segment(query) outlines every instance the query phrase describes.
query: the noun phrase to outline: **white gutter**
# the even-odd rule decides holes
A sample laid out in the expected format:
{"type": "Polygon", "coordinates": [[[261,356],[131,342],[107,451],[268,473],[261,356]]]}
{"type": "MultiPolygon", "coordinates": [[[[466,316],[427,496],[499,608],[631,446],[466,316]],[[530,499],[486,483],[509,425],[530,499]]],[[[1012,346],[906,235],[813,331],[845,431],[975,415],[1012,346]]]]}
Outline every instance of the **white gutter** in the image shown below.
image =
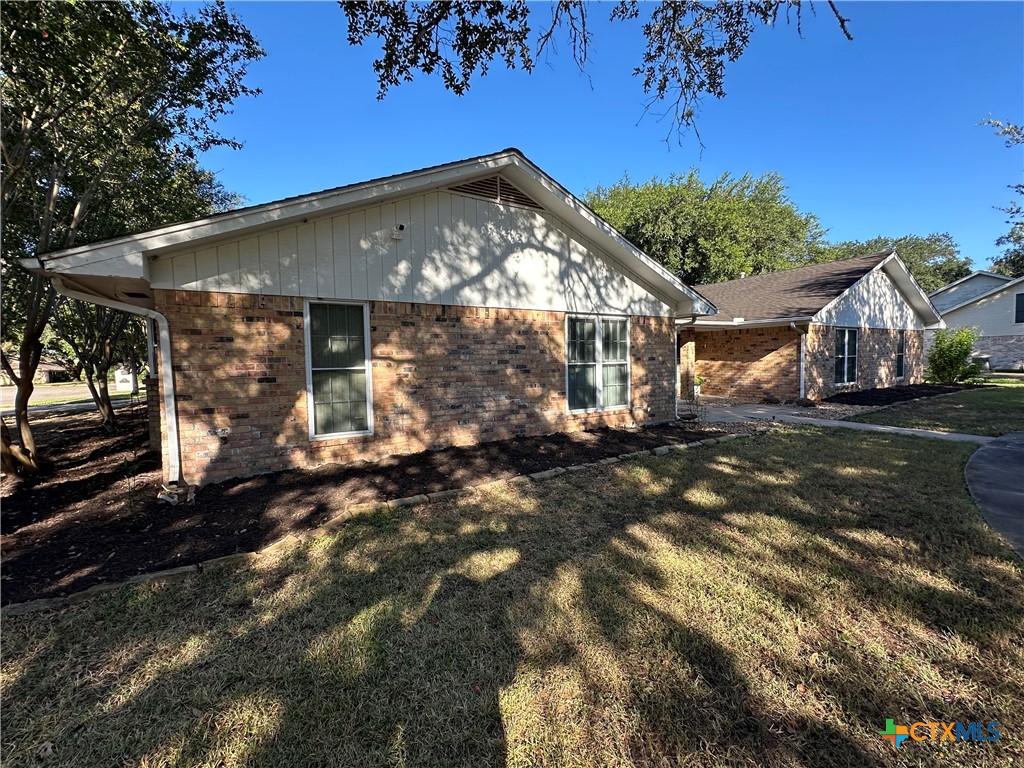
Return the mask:
{"type": "Polygon", "coordinates": [[[68,288],[61,277],[50,275],[51,282],[58,293],[67,297],[149,318],[157,322],[161,356],[161,371],[166,421],[168,468],[168,480],[172,483],[181,482],[180,445],[179,441],[175,390],[173,376],[169,327],[166,318],[157,311],[68,288]]]}
{"type": "Polygon", "coordinates": [[[783,326],[790,325],[795,322],[808,323],[814,319],[809,316],[794,316],[788,317],[749,320],[738,318],[727,321],[722,320],[676,319],[677,326],[685,326],[696,329],[704,328],[710,330],[720,330],[736,328],[772,326],[783,326]]]}
{"type": "Polygon", "coordinates": [[[807,333],[807,329],[802,329],[797,326],[795,322],[790,322],[789,327],[800,334],[799,343],[799,394],[800,398],[806,398],[805,360],[805,340],[807,333]]]}

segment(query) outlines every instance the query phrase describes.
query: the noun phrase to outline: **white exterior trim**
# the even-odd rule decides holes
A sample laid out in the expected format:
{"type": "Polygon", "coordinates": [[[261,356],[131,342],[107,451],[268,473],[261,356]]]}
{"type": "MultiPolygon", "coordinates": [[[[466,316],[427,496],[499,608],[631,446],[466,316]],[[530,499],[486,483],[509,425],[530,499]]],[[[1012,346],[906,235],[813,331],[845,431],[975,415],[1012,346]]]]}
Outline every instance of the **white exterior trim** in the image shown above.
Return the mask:
{"type": "Polygon", "coordinates": [[[374,435],[374,428],[372,373],[372,351],[370,335],[370,321],[369,302],[361,302],[313,299],[306,299],[303,305],[307,401],[308,435],[311,442],[374,435]],[[363,311],[364,351],[365,355],[366,377],[367,430],[319,434],[315,434],[315,411],[312,378],[312,353],[310,333],[310,304],[335,304],[351,306],[361,306],[363,311]]]}
{"type": "Polygon", "coordinates": [[[203,249],[230,240],[242,240],[285,227],[320,220],[335,214],[381,204],[479,177],[500,173],[538,203],[541,207],[604,250],[622,274],[654,294],[675,314],[714,314],[715,306],[633,245],[583,203],[513,148],[502,152],[274,202],[159,228],[131,236],[45,254],[38,259],[45,275],[64,273],[105,278],[133,279],[150,282],[152,261],[172,252],[203,249]]]}
{"type": "Polygon", "coordinates": [[[567,413],[575,415],[626,410],[632,410],[632,397],[631,320],[628,315],[585,313],[566,313],[564,320],[565,358],[565,388],[567,413]],[[570,396],[569,389],[569,369],[570,363],[568,358],[569,332],[569,321],[574,318],[593,318],[595,322],[595,390],[597,403],[603,403],[603,334],[601,320],[606,319],[626,320],[626,355],[627,375],[626,379],[627,391],[626,403],[622,405],[608,406],[600,405],[594,408],[574,409],[569,405],[570,396]]]}

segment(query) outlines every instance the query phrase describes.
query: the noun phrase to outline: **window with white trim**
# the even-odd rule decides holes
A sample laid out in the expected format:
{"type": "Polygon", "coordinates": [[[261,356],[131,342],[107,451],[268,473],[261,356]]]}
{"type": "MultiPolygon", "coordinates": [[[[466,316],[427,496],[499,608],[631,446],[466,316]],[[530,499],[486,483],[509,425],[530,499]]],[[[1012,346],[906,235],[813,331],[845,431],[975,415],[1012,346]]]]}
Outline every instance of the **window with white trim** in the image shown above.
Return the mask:
{"type": "Polygon", "coordinates": [[[308,339],[307,361],[309,366],[310,435],[315,436],[358,433],[370,431],[370,387],[366,308],[363,304],[319,303],[309,302],[307,315],[308,339]]]}
{"type": "Polygon", "coordinates": [[[1014,323],[1024,323],[1024,293],[1015,294],[1015,310],[1014,323]]]}
{"type": "Polygon", "coordinates": [[[896,355],[896,379],[902,379],[905,377],[905,352],[906,330],[899,330],[898,333],[896,355]]]}
{"type": "Polygon", "coordinates": [[[857,343],[858,331],[854,328],[836,328],[835,362],[835,384],[851,384],[857,381],[857,343]]]}
{"type": "Polygon", "coordinates": [[[567,390],[569,411],[596,410],[628,406],[630,369],[629,354],[629,326],[627,318],[584,316],[569,316],[567,326],[567,390]]]}

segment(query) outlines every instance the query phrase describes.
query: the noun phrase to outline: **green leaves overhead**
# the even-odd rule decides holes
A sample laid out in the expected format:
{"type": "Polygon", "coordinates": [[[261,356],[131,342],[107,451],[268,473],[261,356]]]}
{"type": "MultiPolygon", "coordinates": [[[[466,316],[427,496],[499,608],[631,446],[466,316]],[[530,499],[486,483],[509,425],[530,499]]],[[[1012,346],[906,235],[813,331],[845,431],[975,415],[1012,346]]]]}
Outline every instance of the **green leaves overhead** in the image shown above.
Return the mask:
{"type": "MultiPolygon", "coordinates": [[[[535,31],[530,25],[531,14],[540,14],[542,3],[473,1],[416,3],[393,0],[378,2],[339,2],[347,20],[347,42],[360,46],[375,37],[381,54],[372,64],[382,99],[392,87],[414,80],[417,74],[440,74],[445,88],[461,96],[469,89],[473,77],[484,76],[496,58],[510,69],[534,70],[534,55],[556,50],[562,38],[581,72],[590,60],[592,34],[587,15],[610,8],[610,20],[629,34],[634,21],[643,17],[642,35],[647,40],[643,57],[633,70],[648,100],[645,108],[670,117],[670,132],[693,128],[698,105],[704,96],[724,97],[725,66],[743,54],[756,28],[774,26],[780,19],[795,20],[798,31],[804,6],[814,9],[813,2],[766,0],[749,2],[686,0],[658,3],[643,3],[627,0],[605,5],[574,0],[560,0],[549,4],[550,12],[535,31]]],[[[826,3],[844,36],[852,39],[845,19],[831,0],[826,3]]]]}
{"type": "Polygon", "coordinates": [[[783,180],[778,174],[770,173],[758,178],[746,175],[736,179],[727,174],[706,185],[695,170],[685,175],[674,175],[665,180],[655,178],[636,186],[627,178],[608,188],[600,187],[586,195],[587,203],[635,244],[690,284],[717,282],[772,271],[813,261],[823,247],[823,232],[815,215],[801,213],[786,196],[783,180]]]}

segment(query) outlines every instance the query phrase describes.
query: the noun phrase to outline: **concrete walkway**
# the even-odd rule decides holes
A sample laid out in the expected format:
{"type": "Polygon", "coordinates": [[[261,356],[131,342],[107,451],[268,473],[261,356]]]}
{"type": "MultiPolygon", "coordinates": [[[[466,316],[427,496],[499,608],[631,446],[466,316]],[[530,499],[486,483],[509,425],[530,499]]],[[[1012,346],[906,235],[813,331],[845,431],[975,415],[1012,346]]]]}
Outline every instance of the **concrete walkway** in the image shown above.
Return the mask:
{"type": "Polygon", "coordinates": [[[794,415],[793,406],[752,404],[738,404],[726,406],[708,406],[705,417],[706,422],[723,423],[759,420],[788,422],[826,427],[832,427],[912,436],[959,442],[969,442],[985,444],[995,441],[993,437],[889,426],[841,420],[826,419],[794,415]]]}
{"type": "Polygon", "coordinates": [[[977,450],[968,461],[965,468],[965,477],[969,490],[987,522],[1006,537],[1020,556],[1024,559],[1024,432],[1016,432],[995,439],[977,450]]]}

